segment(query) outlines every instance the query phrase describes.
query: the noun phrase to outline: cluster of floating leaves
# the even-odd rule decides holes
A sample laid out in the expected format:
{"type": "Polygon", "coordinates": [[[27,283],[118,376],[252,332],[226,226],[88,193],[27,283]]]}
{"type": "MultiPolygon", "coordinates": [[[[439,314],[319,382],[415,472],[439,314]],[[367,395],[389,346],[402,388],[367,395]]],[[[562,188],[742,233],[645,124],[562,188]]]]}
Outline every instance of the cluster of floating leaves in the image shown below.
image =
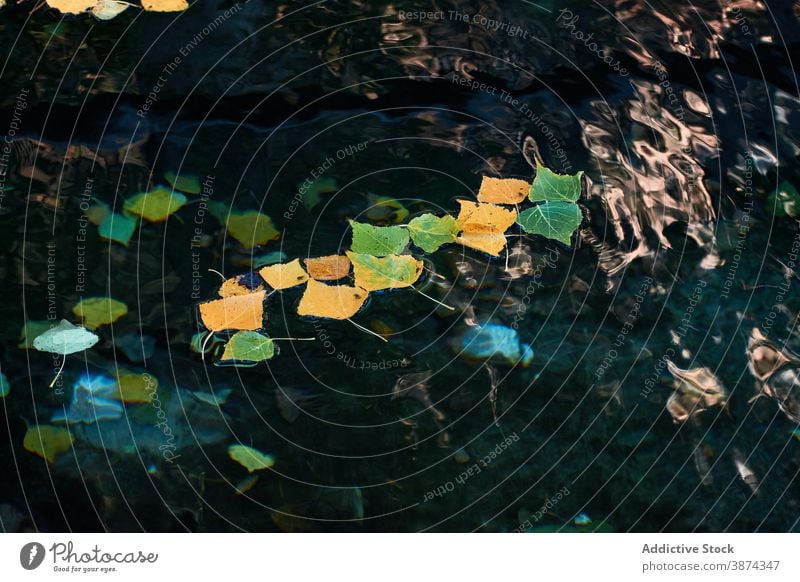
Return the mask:
{"type": "Polygon", "coordinates": [[[130,7],[141,8],[150,12],[176,12],[185,10],[189,7],[188,0],[142,0],[141,5],[119,0],[46,0],[48,6],[55,9],[64,14],[75,14],[90,13],[99,20],[109,20],[117,16],[130,7]]]}
{"type": "MultiPolygon", "coordinates": [[[[457,243],[497,258],[507,246],[506,232],[516,223],[528,234],[540,235],[569,245],[582,219],[582,213],[576,202],[581,194],[581,171],[573,175],[559,175],[539,164],[532,185],[524,180],[483,177],[476,201],[461,200],[458,216],[426,214],[413,218],[407,224],[376,226],[351,220],[352,244],[345,254],[293,260],[264,266],[256,271],[225,280],[218,292],[219,298],[199,304],[200,318],[208,333],[205,340],[209,342],[215,332],[234,332],[224,349],[219,365],[254,365],[275,355],[273,339],[262,333],[265,317],[264,302],[274,292],[306,285],[296,311],[298,315],[349,321],[361,309],[371,292],[413,287],[423,272],[423,261],[408,252],[410,245],[426,253],[434,253],[444,245],[457,243]],[[527,199],[534,204],[520,213],[519,205],[527,199]],[[334,283],[352,275],[352,284],[334,283]]],[[[518,359],[528,360],[530,355],[519,352],[518,359]]],[[[490,330],[484,330],[480,343],[490,330]]],[[[205,353],[202,345],[198,351],[205,353]]]]}

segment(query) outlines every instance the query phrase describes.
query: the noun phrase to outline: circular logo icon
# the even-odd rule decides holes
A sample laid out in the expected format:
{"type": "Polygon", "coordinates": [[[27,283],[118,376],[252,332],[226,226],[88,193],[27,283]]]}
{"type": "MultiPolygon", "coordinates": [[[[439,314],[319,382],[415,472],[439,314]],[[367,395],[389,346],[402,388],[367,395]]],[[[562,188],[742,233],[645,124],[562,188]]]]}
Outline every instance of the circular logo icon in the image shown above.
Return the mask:
{"type": "Polygon", "coordinates": [[[20,562],[23,568],[27,570],[33,570],[41,565],[45,557],[45,549],[43,545],[37,542],[30,542],[23,546],[20,552],[20,562]]]}

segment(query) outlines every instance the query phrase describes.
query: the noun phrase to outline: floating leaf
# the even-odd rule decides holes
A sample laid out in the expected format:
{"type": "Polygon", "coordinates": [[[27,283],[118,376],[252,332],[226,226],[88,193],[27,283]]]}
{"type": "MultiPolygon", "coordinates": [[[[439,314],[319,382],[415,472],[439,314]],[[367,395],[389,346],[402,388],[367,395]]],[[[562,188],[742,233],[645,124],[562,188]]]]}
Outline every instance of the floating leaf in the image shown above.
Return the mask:
{"type": "Polygon", "coordinates": [[[65,14],[79,14],[93,8],[96,4],[96,0],[47,0],[47,4],[51,7],[65,14]]]}
{"type": "Polygon", "coordinates": [[[457,222],[452,216],[448,215],[438,217],[432,214],[425,214],[411,220],[408,225],[408,230],[415,245],[427,253],[435,252],[441,246],[445,244],[454,242],[459,229],[457,222]]]}
{"type": "Polygon", "coordinates": [[[84,299],[74,306],[72,310],[75,315],[82,318],[87,328],[92,329],[96,329],[101,326],[115,322],[121,317],[128,313],[127,305],[120,301],[107,297],[93,297],[84,299]]]}
{"type": "Polygon", "coordinates": [[[350,260],[345,255],[332,255],[328,256],[313,258],[308,258],[304,260],[305,268],[311,278],[320,281],[327,281],[338,280],[348,275],[350,271],[351,265],[350,260]]]}
{"type": "Polygon", "coordinates": [[[275,347],[272,339],[264,335],[254,331],[239,331],[233,335],[227,343],[225,349],[221,358],[221,362],[229,361],[246,362],[258,362],[270,359],[275,355],[275,347]]]}
{"type": "Polygon", "coordinates": [[[270,217],[255,210],[241,212],[234,212],[229,215],[227,219],[227,228],[228,234],[242,244],[245,248],[250,249],[276,239],[280,237],[280,232],[276,229],[270,217]]]}
{"type": "Polygon", "coordinates": [[[265,291],[259,291],[250,294],[223,298],[200,304],[199,308],[202,321],[206,328],[212,331],[231,330],[255,330],[263,327],[265,291]]]}
{"type": "Polygon", "coordinates": [[[376,227],[368,224],[360,223],[351,220],[350,224],[353,231],[352,246],[352,251],[356,253],[371,255],[379,257],[401,253],[409,243],[410,237],[408,230],[400,226],[376,227]]]}
{"type": "Polygon", "coordinates": [[[131,4],[114,0],[97,0],[97,4],[92,7],[91,11],[94,16],[100,20],[108,20],[112,19],[127,9],[131,4]]]}
{"type": "Polygon", "coordinates": [[[275,461],[273,456],[263,453],[251,447],[244,445],[231,445],[228,449],[228,454],[230,458],[245,467],[250,473],[272,467],[275,461]]]}
{"type": "Polygon", "coordinates": [[[256,273],[249,273],[230,278],[224,281],[218,293],[219,297],[230,297],[240,295],[246,295],[256,291],[260,291],[264,289],[263,279],[256,273]]]}
{"type": "Polygon", "coordinates": [[[537,234],[569,245],[573,234],[580,225],[582,218],[581,210],[577,205],[571,202],[546,202],[524,211],[519,216],[518,223],[528,234],[537,234]]]}
{"type": "Polygon", "coordinates": [[[517,215],[515,210],[507,209],[497,205],[484,203],[477,203],[459,199],[460,211],[456,221],[463,232],[474,233],[485,233],[502,234],[515,222],[517,215]]]}
{"type": "Polygon", "coordinates": [[[302,316],[309,316],[329,318],[342,320],[352,317],[361,307],[368,296],[368,292],[361,288],[343,285],[332,286],[310,279],[308,283],[303,296],[298,307],[298,314],[302,316]]]}
{"type": "Polygon", "coordinates": [[[140,193],[125,201],[123,209],[126,213],[135,215],[151,222],[163,222],[172,214],[178,210],[186,204],[187,198],[182,194],[171,190],[163,186],[159,186],[147,192],[140,193]]]}
{"type": "Polygon", "coordinates": [[[469,328],[462,338],[460,349],[469,357],[485,360],[500,360],[512,364],[520,363],[524,366],[529,365],[533,358],[533,352],[530,346],[521,343],[517,331],[509,327],[491,323],[488,323],[469,328]]]}
{"type": "Polygon", "coordinates": [[[17,346],[22,349],[34,349],[34,339],[52,328],[51,322],[47,321],[26,320],[20,333],[20,342],[17,346]]]}
{"type": "Polygon", "coordinates": [[[187,0],[142,0],[142,6],[146,11],[161,12],[173,12],[186,10],[189,5],[187,0]]]}
{"type": "Polygon", "coordinates": [[[488,254],[494,256],[499,256],[506,245],[506,238],[504,234],[486,233],[477,233],[467,232],[456,238],[457,242],[465,246],[488,254]]]}
{"type": "Polygon", "coordinates": [[[303,284],[310,278],[301,265],[299,259],[295,259],[287,263],[282,263],[265,267],[258,272],[271,288],[281,290],[303,284]]]}
{"type": "Polygon", "coordinates": [[[86,209],[85,214],[88,219],[93,225],[98,226],[104,221],[106,217],[110,215],[111,211],[108,205],[104,203],[99,203],[86,209]]]}
{"type": "Polygon", "coordinates": [[[68,428],[49,425],[35,425],[28,428],[23,440],[23,446],[26,450],[46,459],[47,461],[52,463],[59,454],[69,450],[72,446],[73,438],[68,428]]]}
{"type": "Polygon", "coordinates": [[[401,203],[397,200],[392,198],[370,194],[368,198],[370,206],[363,214],[371,221],[384,224],[403,222],[409,214],[408,209],[401,203]]]}
{"type": "Polygon", "coordinates": [[[61,320],[59,325],[43,333],[35,338],[33,342],[35,349],[46,352],[66,355],[78,352],[83,351],[95,345],[100,340],[97,335],[83,327],[74,325],[65,320],[61,320]]]}
{"type": "Polygon", "coordinates": [[[173,171],[167,171],[164,175],[164,180],[175,189],[188,194],[199,194],[202,188],[199,177],[195,174],[187,173],[177,174],[173,171]]]}
{"type": "Polygon", "coordinates": [[[324,177],[316,180],[310,183],[305,187],[301,184],[299,188],[302,194],[304,206],[309,211],[313,209],[321,200],[321,194],[332,193],[338,190],[337,184],[335,179],[330,177],[324,177]]]}
{"type": "Polygon", "coordinates": [[[392,255],[382,258],[377,257],[367,254],[361,254],[348,251],[347,254],[353,265],[356,286],[369,291],[374,291],[393,288],[402,288],[411,286],[419,278],[424,264],[410,255],[392,255]]]}
{"type": "Polygon", "coordinates": [[[136,219],[121,214],[113,213],[107,215],[98,226],[98,233],[101,238],[118,242],[127,247],[138,224],[136,219]]]}
{"type": "Polygon", "coordinates": [[[584,172],[580,171],[572,175],[559,175],[542,165],[537,160],[536,171],[536,175],[530,190],[530,200],[534,202],[547,202],[551,201],[574,202],[578,200],[581,194],[581,178],[584,172]]]}
{"type": "Polygon", "coordinates": [[[132,371],[123,369],[119,369],[117,373],[117,388],[114,397],[126,403],[151,403],[156,394],[159,384],[158,379],[150,373],[139,373],[132,371]]]}
{"type": "Polygon", "coordinates": [[[503,179],[483,176],[480,188],[477,197],[479,202],[501,204],[518,204],[524,200],[530,192],[531,184],[523,180],[515,179],[503,179]]]}

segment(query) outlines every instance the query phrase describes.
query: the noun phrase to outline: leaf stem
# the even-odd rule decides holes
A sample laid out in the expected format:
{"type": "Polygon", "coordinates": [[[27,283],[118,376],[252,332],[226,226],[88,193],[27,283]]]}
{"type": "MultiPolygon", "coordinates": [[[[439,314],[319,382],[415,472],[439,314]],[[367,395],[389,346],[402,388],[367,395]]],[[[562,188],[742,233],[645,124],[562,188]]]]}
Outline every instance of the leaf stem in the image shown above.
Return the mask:
{"type": "Polygon", "coordinates": [[[52,381],[49,386],[50,389],[54,386],[61,374],[65,365],[66,359],[66,354],[64,354],[63,357],[61,365],[57,372],[55,377],[52,381]]]}
{"type": "Polygon", "coordinates": [[[387,343],[389,340],[377,333],[359,324],[352,320],[353,319],[348,318],[347,320],[356,327],[365,332],[378,338],[387,343]]]}

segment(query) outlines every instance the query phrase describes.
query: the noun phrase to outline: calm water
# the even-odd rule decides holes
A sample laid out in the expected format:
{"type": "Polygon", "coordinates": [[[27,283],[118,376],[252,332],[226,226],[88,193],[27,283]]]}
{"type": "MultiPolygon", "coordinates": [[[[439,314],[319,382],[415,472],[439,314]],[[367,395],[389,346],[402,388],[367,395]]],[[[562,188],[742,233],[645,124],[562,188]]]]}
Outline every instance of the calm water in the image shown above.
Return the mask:
{"type": "Polygon", "coordinates": [[[2,290],[0,368],[10,381],[0,457],[0,523],[5,530],[298,531],[572,531],[577,513],[591,517],[584,531],[798,531],[800,443],[792,434],[800,420],[797,256],[800,234],[795,218],[775,214],[768,198],[783,182],[798,185],[798,86],[794,72],[800,28],[791,2],[493,2],[199,2],[182,14],[146,14],[132,8],[108,23],[26,7],[0,10],[0,41],[3,47],[0,129],[9,139],[0,215],[2,290]],[[396,199],[411,213],[456,211],[458,198],[473,198],[482,174],[531,179],[536,156],[560,172],[586,171],[582,227],[572,249],[534,237],[513,238],[507,263],[451,246],[429,256],[422,291],[457,308],[453,313],[411,291],[374,295],[356,321],[391,338],[387,344],[345,322],[300,320],[295,313],[299,290],[270,297],[267,330],[274,337],[317,337],[316,342],[280,342],[280,355],[256,368],[215,367],[189,348],[198,327],[196,304],[215,295],[220,278],[248,271],[254,259],[276,250],[292,258],[333,254],[349,246],[348,218],[389,223],[397,216],[373,207],[378,196],[396,199]],[[66,402],[80,373],[111,374],[120,369],[148,373],[158,380],[158,404],[127,405],[124,418],[76,427],[74,447],[50,464],[22,448],[27,426],[47,421],[66,402]],[[141,226],[128,247],[102,240],[83,212],[98,200],[120,210],[124,199],[162,182],[165,171],[190,172],[214,185],[164,223],[141,226]],[[62,384],[49,388],[55,367],[51,355],[17,347],[24,321],[73,320],[72,305],[89,296],[110,296],[128,304],[128,314],[101,330],[98,346],[67,358],[62,384]],[[530,367],[467,360],[452,349],[470,324],[489,321],[515,327],[536,355],[530,367]],[[250,251],[231,239],[206,207],[211,201],[272,216],[282,238],[250,251]],[[254,480],[226,452],[237,441],[274,455],[277,463],[254,480]],[[335,180],[336,189],[309,210],[297,197],[298,185],[315,176],[335,180]],[[231,391],[220,408],[197,399],[193,392],[222,394],[231,391]],[[681,387],[665,362],[693,372],[681,387]]]}

